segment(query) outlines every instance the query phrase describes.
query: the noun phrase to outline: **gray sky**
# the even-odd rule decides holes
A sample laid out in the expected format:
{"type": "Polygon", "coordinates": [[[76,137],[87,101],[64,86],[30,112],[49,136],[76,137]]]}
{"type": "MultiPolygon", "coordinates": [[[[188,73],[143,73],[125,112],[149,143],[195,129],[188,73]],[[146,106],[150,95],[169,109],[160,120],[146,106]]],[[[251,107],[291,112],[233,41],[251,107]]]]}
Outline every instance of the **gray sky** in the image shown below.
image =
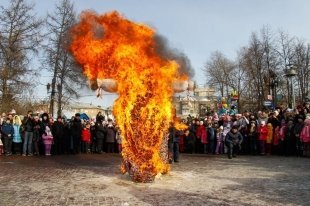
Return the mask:
{"type": "MultiPolygon", "coordinates": [[[[243,46],[247,45],[251,33],[258,31],[265,25],[269,25],[271,29],[275,32],[279,29],[286,31],[292,36],[296,36],[304,39],[309,43],[310,33],[310,0],[152,0],[145,1],[139,0],[74,0],[75,5],[77,12],[84,10],[94,10],[99,14],[113,10],[117,10],[127,18],[134,21],[148,24],[155,28],[157,32],[166,37],[172,46],[182,51],[188,56],[195,71],[195,79],[200,86],[206,82],[202,70],[203,66],[210,56],[211,53],[217,50],[222,52],[229,58],[233,60],[236,56],[237,51],[243,46]]],[[[43,16],[48,12],[52,12],[56,0],[27,0],[35,3],[38,15],[43,16]]],[[[94,97],[84,98],[82,101],[107,105],[111,104],[111,96],[103,96],[104,99],[99,101],[94,97]]],[[[0,4],[5,5],[10,1],[4,0],[0,0],[0,4]]]]}

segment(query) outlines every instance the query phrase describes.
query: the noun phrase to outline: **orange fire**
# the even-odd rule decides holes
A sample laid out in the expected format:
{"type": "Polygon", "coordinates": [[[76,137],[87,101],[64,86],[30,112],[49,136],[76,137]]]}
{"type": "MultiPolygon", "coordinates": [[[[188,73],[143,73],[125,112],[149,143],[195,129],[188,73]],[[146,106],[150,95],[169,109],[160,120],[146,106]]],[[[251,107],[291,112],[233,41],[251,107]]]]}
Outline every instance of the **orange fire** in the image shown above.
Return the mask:
{"type": "Polygon", "coordinates": [[[156,42],[154,39],[155,31],[151,28],[143,24],[135,23],[126,19],[116,12],[113,12],[102,15],[97,15],[91,12],[83,12],[80,18],[80,22],[73,27],[71,32],[72,38],[70,49],[77,62],[82,65],[84,73],[90,80],[110,78],[117,81],[117,93],[120,95],[114,104],[113,113],[120,128],[122,136],[122,155],[124,163],[123,167],[123,172],[129,169],[135,173],[131,175],[134,181],[145,182],[152,181],[158,173],[165,173],[169,170],[169,166],[163,159],[160,152],[165,135],[174,116],[172,100],[173,94],[172,84],[174,80],[187,79],[187,77],[179,72],[179,65],[173,60],[162,59],[156,52],[156,42]]]}

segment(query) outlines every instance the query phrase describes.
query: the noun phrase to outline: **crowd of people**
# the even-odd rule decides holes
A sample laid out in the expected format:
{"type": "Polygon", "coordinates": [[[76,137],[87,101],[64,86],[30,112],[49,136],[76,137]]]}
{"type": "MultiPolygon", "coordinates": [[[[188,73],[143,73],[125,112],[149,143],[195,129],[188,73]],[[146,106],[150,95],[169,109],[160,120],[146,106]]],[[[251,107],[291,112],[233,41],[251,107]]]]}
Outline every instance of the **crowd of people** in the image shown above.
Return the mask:
{"type": "MultiPolygon", "coordinates": [[[[194,118],[190,116],[182,122],[187,124],[187,129],[181,131],[176,129],[172,122],[167,132],[168,136],[169,159],[170,163],[179,161],[179,152],[188,153],[217,154],[227,154],[229,159],[239,154],[264,155],[302,156],[310,158],[310,104],[306,103],[294,110],[277,108],[272,111],[260,111],[256,113],[246,112],[241,114],[231,115],[226,114],[220,116],[214,111],[201,118],[194,118]]],[[[7,114],[3,114],[0,122],[1,128],[0,155],[4,154],[8,156],[13,154],[26,156],[41,155],[75,154],[84,153],[112,153],[121,151],[121,136],[119,128],[112,119],[107,119],[99,112],[95,120],[81,120],[79,112],[69,120],[59,117],[55,120],[47,113],[39,114],[35,114],[30,110],[26,116],[22,118],[13,111],[7,114]]]]}
{"type": "Polygon", "coordinates": [[[13,111],[7,114],[9,115],[3,114],[1,120],[1,130],[0,153],[9,156],[13,154],[25,156],[42,155],[50,156],[51,154],[55,155],[62,154],[96,153],[101,153],[105,152],[110,153],[119,152],[121,149],[120,144],[121,140],[120,136],[120,132],[118,128],[111,119],[105,120],[105,117],[99,112],[95,120],[84,120],[80,118],[80,114],[78,113],[68,121],[60,116],[55,120],[47,113],[39,114],[35,114],[31,111],[24,117],[22,118],[13,111]]]}
{"type": "Polygon", "coordinates": [[[178,162],[179,152],[194,153],[227,154],[230,159],[238,154],[259,155],[268,155],[299,156],[310,157],[310,103],[306,103],[302,106],[298,106],[295,110],[289,109],[283,110],[279,107],[272,111],[258,111],[257,113],[245,112],[241,114],[230,115],[226,114],[220,116],[214,111],[202,118],[194,118],[190,116],[183,122],[189,126],[185,131],[179,131],[171,124],[169,131],[170,141],[169,145],[170,151],[170,161],[178,162]]]}

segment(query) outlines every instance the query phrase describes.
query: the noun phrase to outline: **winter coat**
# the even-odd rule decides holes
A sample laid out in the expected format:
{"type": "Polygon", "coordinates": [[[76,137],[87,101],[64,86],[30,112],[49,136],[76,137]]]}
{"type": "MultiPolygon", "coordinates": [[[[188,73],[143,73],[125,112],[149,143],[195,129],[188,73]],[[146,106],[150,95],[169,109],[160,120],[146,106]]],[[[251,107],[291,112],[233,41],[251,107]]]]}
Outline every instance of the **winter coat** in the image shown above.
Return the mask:
{"type": "Polygon", "coordinates": [[[49,145],[53,144],[53,138],[52,134],[43,134],[42,136],[43,142],[44,144],[49,145]]]}
{"type": "Polygon", "coordinates": [[[58,121],[54,122],[52,129],[52,133],[54,137],[59,139],[63,138],[64,134],[64,124],[61,122],[58,121]]]}
{"type": "Polygon", "coordinates": [[[242,143],[243,139],[243,137],[240,132],[234,133],[230,131],[231,132],[228,132],[225,138],[225,141],[226,145],[231,145],[229,144],[237,145],[242,143]]]}
{"type": "Polygon", "coordinates": [[[20,125],[14,124],[13,127],[14,128],[13,141],[15,143],[20,143],[22,142],[21,131],[22,130],[20,125]]]}
{"type": "Polygon", "coordinates": [[[300,137],[301,142],[307,143],[310,142],[310,119],[306,119],[304,122],[304,126],[301,132],[300,137]]]}
{"type": "Polygon", "coordinates": [[[46,126],[45,129],[44,134],[43,132],[42,139],[44,144],[49,145],[53,144],[53,136],[50,128],[51,128],[50,126],[46,126]]]}
{"type": "Polygon", "coordinates": [[[42,123],[39,121],[34,121],[34,126],[33,137],[33,141],[35,142],[39,141],[39,140],[41,136],[42,132],[41,128],[42,130],[42,123]]]}
{"type": "Polygon", "coordinates": [[[82,127],[81,120],[76,118],[72,121],[71,126],[71,133],[72,137],[79,138],[81,137],[82,127]]]}
{"type": "Polygon", "coordinates": [[[286,140],[291,140],[295,138],[294,131],[294,125],[290,125],[292,126],[286,126],[285,137],[286,140]]]}
{"type": "Polygon", "coordinates": [[[85,142],[90,143],[91,141],[91,136],[90,129],[85,128],[82,130],[82,133],[81,137],[83,142],[85,142]]]}
{"type": "Polygon", "coordinates": [[[271,123],[268,123],[267,126],[268,131],[267,134],[266,142],[267,144],[271,144],[273,139],[273,127],[271,123]]]}
{"type": "Polygon", "coordinates": [[[273,117],[268,118],[267,124],[270,123],[271,123],[273,128],[277,128],[276,127],[281,125],[281,123],[278,119],[278,118],[271,116],[273,117]]]}
{"type": "Polygon", "coordinates": [[[13,124],[7,124],[6,121],[3,125],[2,124],[1,131],[4,137],[6,137],[10,136],[12,138],[14,133],[14,129],[12,125],[13,124]]]}
{"type": "Polygon", "coordinates": [[[101,123],[96,123],[96,127],[95,125],[96,129],[96,138],[99,139],[104,139],[105,137],[105,131],[106,133],[104,125],[101,123]]]}
{"type": "Polygon", "coordinates": [[[23,122],[23,127],[26,132],[33,132],[34,126],[34,120],[32,118],[26,117],[23,122]]]}
{"type": "Polygon", "coordinates": [[[185,140],[187,144],[194,144],[195,142],[195,135],[194,134],[190,132],[188,136],[185,136],[185,140]]]}
{"type": "Polygon", "coordinates": [[[248,126],[247,132],[248,130],[247,135],[250,137],[255,137],[256,139],[257,135],[257,127],[256,126],[250,127],[252,126],[248,126]]]}
{"type": "Polygon", "coordinates": [[[296,137],[300,138],[300,134],[302,130],[304,125],[302,124],[304,123],[299,123],[299,122],[295,124],[294,129],[294,133],[296,137]]]}
{"type": "Polygon", "coordinates": [[[265,124],[264,126],[260,126],[259,129],[259,140],[262,141],[266,141],[267,140],[268,130],[267,126],[265,124]]]}
{"type": "Polygon", "coordinates": [[[221,142],[224,141],[224,136],[223,132],[217,132],[217,136],[216,134],[217,138],[217,142],[221,142]]]}
{"type": "Polygon", "coordinates": [[[214,141],[216,137],[216,133],[215,128],[211,127],[207,127],[207,136],[209,141],[214,141]]]}
{"type": "Polygon", "coordinates": [[[116,130],[114,126],[106,126],[106,143],[113,143],[115,142],[116,134],[116,130]]]}
{"type": "Polygon", "coordinates": [[[282,125],[279,132],[279,137],[282,142],[285,138],[286,130],[286,125],[282,125]]]}
{"type": "Polygon", "coordinates": [[[275,129],[273,141],[273,145],[277,146],[277,144],[278,146],[281,139],[280,131],[281,127],[279,126],[278,125],[275,129]]]}
{"type": "Polygon", "coordinates": [[[168,138],[168,142],[170,142],[171,143],[176,141],[177,140],[178,142],[178,139],[175,138],[179,138],[177,136],[177,130],[174,126],[170,126],[168,130],[169,134],[168,138]]]}
{"type": "Polygon", "coordinates": [[[201,142],[201,143],[206,144],[208,143],[207,138],[207,133],[206,129],[204,125],[199,125],[199,126],[196,131],[196,135],[198,139],[199,138],[201,142]]]}

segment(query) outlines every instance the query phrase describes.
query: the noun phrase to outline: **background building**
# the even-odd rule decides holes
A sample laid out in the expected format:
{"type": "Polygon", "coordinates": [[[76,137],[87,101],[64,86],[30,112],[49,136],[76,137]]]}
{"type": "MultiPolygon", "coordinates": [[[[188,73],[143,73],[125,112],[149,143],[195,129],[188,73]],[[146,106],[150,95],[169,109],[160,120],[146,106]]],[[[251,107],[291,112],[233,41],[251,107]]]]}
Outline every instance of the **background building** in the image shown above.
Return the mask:
{"type": "Polygon", "coordinates": [[[202,88],[196,87],[193,92],[188,92],[182,95],[176,96],[174,98],[174,104],[176,111],[176,115],[179,117],[184,118],[188,116],[189,115],[196,117],[201,116],[205,116],[205,115],[208,111],[216,108],[217,101],[217,97],[215,95],[215,89],[208,87],[200,87],[202,88]]]}

